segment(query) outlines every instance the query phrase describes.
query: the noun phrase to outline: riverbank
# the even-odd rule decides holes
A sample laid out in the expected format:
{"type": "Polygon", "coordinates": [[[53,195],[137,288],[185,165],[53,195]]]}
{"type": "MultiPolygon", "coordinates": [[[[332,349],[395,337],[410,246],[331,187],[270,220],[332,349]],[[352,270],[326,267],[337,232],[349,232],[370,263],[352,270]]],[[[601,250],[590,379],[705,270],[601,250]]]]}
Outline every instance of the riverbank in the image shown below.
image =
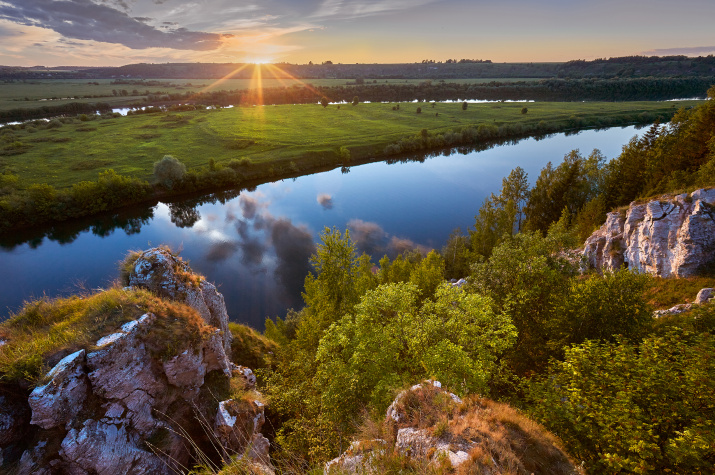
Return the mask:
{"type": "Polygon", "coordinates": [[[0,132],[0,162],[3,173],[0,177],[0,228],[2,232],[105,212],[114,209],[190,193],[263,182],[310,173],[325,168],[397,156],[404,152],[426,151],[453,146],[474,146],[496,140],[511,139],[579,129],[667,121],[678,108],[696,105],[698,100],[661,103],[646,102],[624,103],[504,103],[468,104],[466,110],[461,103],[424,103],[332,105],[325,108],[318,105],[247,107],[213,110],[184,110],[108,118],[85,116],[4,127],[0,132]],[[186,165],[188,171],[182,182],[170,189],[150,184],[153,179],[153,163],[170,154],[186,165]]]}

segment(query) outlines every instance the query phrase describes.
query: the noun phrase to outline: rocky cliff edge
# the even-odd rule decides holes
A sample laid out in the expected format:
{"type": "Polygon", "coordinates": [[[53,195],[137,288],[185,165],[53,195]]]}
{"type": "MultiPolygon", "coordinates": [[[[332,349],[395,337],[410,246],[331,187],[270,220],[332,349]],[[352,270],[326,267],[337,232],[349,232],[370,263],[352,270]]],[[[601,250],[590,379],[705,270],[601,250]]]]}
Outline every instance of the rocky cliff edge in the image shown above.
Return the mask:
{"type": "MultiPolygon", "coordinates": [[[[0,397],[0,471],[13,469],[20,474],[165,474],[188,471],[197,461],[219,465],[243,459],[253,473],[273,473],[268,454],[269,442],[260,432],[265,418],[261,394],[255,391],[255,377],[250,369],[232,363],[227,352],[230,348],[228,318],[222,296],[213,285],[191,272],[188,266],[166,249],[153,249],[140,254],[134,263],[126,293],[137,292],[136,287],[144,287],[175,302],[161,303],[153,313],[146,313],[113,329],[94,343],[64,356],[23,399],[23,382],[9,382],[3,386],[5,396],[0,397]]],[[[10,337],[0,348],[0,352],[13,350],[13,341],[10,337]]]]}
{"type": "Polygon", "coordinates": [[[715,262],[715,189],[699,189],[692,193],[667,196],[644,203],[632,203],[627,210],[608,213],[606,223],[589,237],[585,243],[583,253],[590,267],[611,270],[626,266],[631,269],[662,277],[687,277],[695,275],[715,262]]]}

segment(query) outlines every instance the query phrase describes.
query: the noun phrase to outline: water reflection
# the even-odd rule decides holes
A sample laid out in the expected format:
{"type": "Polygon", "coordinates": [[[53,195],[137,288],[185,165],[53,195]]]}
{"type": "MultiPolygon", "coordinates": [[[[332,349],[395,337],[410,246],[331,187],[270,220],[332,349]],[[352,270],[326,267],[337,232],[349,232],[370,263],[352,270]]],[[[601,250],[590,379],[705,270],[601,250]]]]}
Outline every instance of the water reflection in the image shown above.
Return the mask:
{"type": "Polygon", "coordinates": [[[287,308],[302,306],[300,294],[318,236],[325,226],[349,230],[358,250],[370,254],[376,260],[386,253],[391,256],[416,247],[424,250],[441,247],[453,228],[471,226],[484,197],[499,190],[502,178],[518,165],[526,169],[532,184],[547,161],[557,162],[572,149],[600,148],[608,158],[616,156],[636,131],[632,128],[584,132],[577,136],[560,135],[523,141],[503,148],[490,143],[477,148],[486,150],[476,153],[468,147],[418,155],[393,157],[388,163],[352,164],[342,168],[251,188],[226,191],[109,214],[105,216],[3,237],[0,241],[0,273],[14,276],[0,287],[0,319],[19,307],[24,299],[45,294],[52,296],[74,292],[73,282],[85,282],[88,288],[104,287],[117,277],[116,264],[130,250],[165,244],[179,250],[195,270],[217,284],[224,295],[231,318],[262,329],[265,316],[284,315],[287,308]]]}

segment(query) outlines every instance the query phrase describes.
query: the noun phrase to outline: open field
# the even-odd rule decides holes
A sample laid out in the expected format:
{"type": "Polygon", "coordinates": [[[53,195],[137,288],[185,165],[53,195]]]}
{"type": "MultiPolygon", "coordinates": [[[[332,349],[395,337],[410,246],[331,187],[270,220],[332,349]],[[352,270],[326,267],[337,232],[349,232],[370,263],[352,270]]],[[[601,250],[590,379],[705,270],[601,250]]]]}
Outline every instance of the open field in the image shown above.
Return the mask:
{"type": "MultiPolygon", "coordinates": [[[[260,83],[251,79],[229,79],[225,80],[205,79],[158,79],[147,81],[144,85],[138,81],[118,85],[113,79],[79,80],[63,79],[65,80],[32,80],[0,83],[0,111],[18,108],[33,108],[49,105],[61,105],[73,102],[106,102],[115,107],[121,107],[144,100],[150,94],[173,94],[177,93],[253,89],[261,86],[265,88],[304,86],[343,86],[356,81],[341,79],[263,79],[260,83]],[[126,91],[127,95],[121,95],[122,90],[126,91]]],[[[450,79],[445,82],[460,84],[481,84],[497,81],[503,82],[534,81],[539,79],[507,78],[480,78],[476,79],[450,79]]],[[[377,82],[381,84],[420,84],[425,79],[384,79],[377,82]]],[[[373,80],[365,79],[366,83],[373,80]]]]}
{"type": "Polygon", "coordinates": [[[185,164],[189,170],[206,168],[212,157],[219,166],[228,164],[230,160],[246,158],[253,164],[265,165],[275,161],[296,161],[302,169],[316,165],[310,161],[327,155],[333,159],[340,147],[348,147],[354,160],[382,155],[385,146],[403,137],[416,135],[423,129],[436,133],[458,130],[466,126],[519,124],[532,125],[556,124],[565,129],[570,124],[608,125],[608,119],[615,117],[637,122],[642,114],[670,116],[677,108],[695,105],[697,101],[679,102],[583,103],[499,103],[471,104],[464,111],[459,103],[438,103],[434,108],[428,103],[402,103],[399,110],[392,110],[393,104],[365,104],[322,107],[318,105],[290,105],[144,114],[107,119],[54,121],[50,129],[47,125],[6,127],[0,133],[0,172],[18,175],[18,189],[23,189],[34,183],[47,183],[61,190],[83,180],[96,180],[98,172],[112,168],[119,174],[151,181],[154,162],[166,155],[173,155],[185,164]],[[418,107],[422,108],[422,114],[415,113],[418,107]],[[526,105],[528,113],[520,113],[526,105]]]}

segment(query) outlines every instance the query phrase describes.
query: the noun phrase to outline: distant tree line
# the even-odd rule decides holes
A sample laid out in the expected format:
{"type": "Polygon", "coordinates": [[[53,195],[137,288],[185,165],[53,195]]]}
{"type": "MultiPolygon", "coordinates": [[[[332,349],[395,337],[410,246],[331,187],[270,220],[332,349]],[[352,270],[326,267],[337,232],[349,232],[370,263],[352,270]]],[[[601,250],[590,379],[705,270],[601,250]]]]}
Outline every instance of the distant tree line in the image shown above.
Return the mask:
{"type": "MultiPolygon", "coordinates": [[[[185,93],[167,94],[158,98],[165,103],[184,102],[218,106],[259,104],[261,100],[266,104],[294,104],[317,103],[324,99],[330,102],[351,102],[356,95],[361,101],[386,102],[484,100],[589,101],[646,101],[698,97],[705,98],[708,89],[715,81],[715,76],[704,78],[653,78],[631,79],[552,79],[529,82],[491,82],[483,84],[470,84],[426,81],[418,84],[357,84],[353,86],[336,86],[265,88],[261,91],[249,90],[211,91],[203,93],[185,93]]],[[[150,97],[146,102],[152,102],[150,97]]]]}
{"type": "Polygon", "coordinates": [[[0,122],[22,121],[54,117],[63,115],[96,114],[112,113],[112,108],[110,104],[102,102],[98,103],[83,103],[73,102],[68,104],[58,105],[47,105],[36,108],[16,108],[3,111],[0,111],[0,122]]]}
{"type": "MultiPolygon", "coordinates": [[[[421,79],[510,78],[597,77],[601,78],[620,77],[690,77],[715,75],[715,58],[711,55],[698,57],[676,56],[631,56],[606,59],[602,58],[591,61],[577,60],[561,63],[494,63],[489,60],[469,59],[451,59],[446,62],[436,62],[430,58],[419,63],[397,64],[335,64],[331,61],[325,61],[320,64],[300,64],[278,63],[276,68],[263,68],[262,75],[263,79],[278,77],[285,78],[293,77],[301,79],[351,79],[357,77],[376,79],[406,78],[421,79]]],[[[79,68],[74,71],[12,67],[0,67],[0,79],[11,80],[44,79],[94,79],[101,78],[139,80],[143,78],[162,79],[188,79],[251,78],[255,69],[238,63],[175,63],[153,64],[140,63],[117,67],[79,68]]]]}

